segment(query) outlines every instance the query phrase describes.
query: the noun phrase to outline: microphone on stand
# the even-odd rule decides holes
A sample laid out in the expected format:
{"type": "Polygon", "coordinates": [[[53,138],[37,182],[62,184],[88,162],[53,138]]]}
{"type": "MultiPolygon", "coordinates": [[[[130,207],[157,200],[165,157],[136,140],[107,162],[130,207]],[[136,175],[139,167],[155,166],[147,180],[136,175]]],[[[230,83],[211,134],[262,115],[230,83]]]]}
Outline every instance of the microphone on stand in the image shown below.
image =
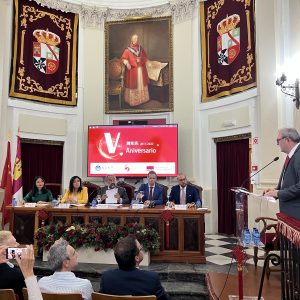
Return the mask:
{"type": "Polygon", "coordinates": [[[255,173],[249,177],[244,180],[240,188],[243,189],[245,189],[245,187],[244,187],[246,183],[250,181],[250,179],[259,173],[271,164],[276,161],[280,159],[279,158],[278,156],[276,157],[270,162],[262,168],[260,169],[255,173]]]}

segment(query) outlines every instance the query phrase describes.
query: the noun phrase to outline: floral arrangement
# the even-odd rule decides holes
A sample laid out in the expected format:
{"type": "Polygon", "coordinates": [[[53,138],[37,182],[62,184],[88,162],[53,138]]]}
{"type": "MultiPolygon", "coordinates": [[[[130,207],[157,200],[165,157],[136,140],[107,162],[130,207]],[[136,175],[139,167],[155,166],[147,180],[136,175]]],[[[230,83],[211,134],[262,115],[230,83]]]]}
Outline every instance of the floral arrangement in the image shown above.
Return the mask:
{"type": "Polygon", "coordinates": [[[68,241],[71,246],[75,248],[86,247],[93,247],[95,251],[111,249],[115,246],[119,239],[131,234],[135,235],[145,251],[158,250],[160,246],[160,237],[158,231],[151,226],[135,223],[131,223],[123,225],[117,225],[113,223],[105,224],[94,223],[69,225],[59,223],[45,226],[38,229],[35,234],[35,238],[39,247],[44,247],[47,251],[55,241],[61,238],[63,238],[68,241]]]}

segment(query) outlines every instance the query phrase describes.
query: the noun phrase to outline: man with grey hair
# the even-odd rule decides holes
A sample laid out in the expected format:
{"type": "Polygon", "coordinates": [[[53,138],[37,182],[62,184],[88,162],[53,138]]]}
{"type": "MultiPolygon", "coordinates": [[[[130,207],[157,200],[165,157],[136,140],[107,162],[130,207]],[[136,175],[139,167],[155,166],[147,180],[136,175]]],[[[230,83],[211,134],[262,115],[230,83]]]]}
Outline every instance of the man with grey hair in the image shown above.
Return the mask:
{"type": "Polygon", "coordinates": [[[50,248],[48,256],[48,263],[50,267],[54,272],[53,275],[44,277],[39,280],[39,285],[42,292],[53,293],[80,293],[85,300],[90,300],[93,289],[90,281],[86,279],[77,278],[71,270],[77,265],[78,261],[77,262],[78,255],[76,251],[73,247],[69,245],[67,241],[60,239],[53,244],[50,248]]]}
{"type": "Polygon", "coordinates": [[[117,186],[116,181],[116,176],[111,174],[112,175],[107,175],[104,180],[106,185],[105,186],[101,188],[101,198],[103,202],[104,203],[105,203],[107,198],[108,198],[107,193],[108,190],[116,189],[116,193],[114,194],[115,202],[115,203],[128,204],[129,204],[129,199],[126,191],[125,188],[117,186]]]}
{"type": "Polygon", "coordinates": [[[268,189],[263,192],[263,195],[273,197],[279,199],[279,203],[280,211],[285,214],[298,220],[300,220],[300,146],[299,148],[300,140],[300,136],[295,128],[283,128],[278,130],[277,143],[281,151],[287,154],[287,155],[279,180],[277,187],[274,189],[268,189]]]}

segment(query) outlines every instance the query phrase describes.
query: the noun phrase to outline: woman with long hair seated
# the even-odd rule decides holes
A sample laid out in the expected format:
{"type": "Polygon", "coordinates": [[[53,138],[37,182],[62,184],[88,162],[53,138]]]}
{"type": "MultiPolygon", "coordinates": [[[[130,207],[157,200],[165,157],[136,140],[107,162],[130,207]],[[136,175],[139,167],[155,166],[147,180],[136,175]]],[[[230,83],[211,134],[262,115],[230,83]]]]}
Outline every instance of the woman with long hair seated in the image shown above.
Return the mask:
{"type": "Polygon", "coordinates": [[[62,203],[79,204],[86,204],[88,201],[88,194],[87,187],[83,187],[81,178],[78,176],[73,176],[70,180],[69,187],[64,195],[62,199],[62,203]]]}
{"type": "Polygon", "coordinates": [[[27,202],[34,202],[38,203],[45,202],[50,202],[54,199],[53,198],[51,191],[46,188],[45,179],[41,176],[37,176],[34,178],[34,182],[32,190],[24,197],[24,201],[27,202]]]}

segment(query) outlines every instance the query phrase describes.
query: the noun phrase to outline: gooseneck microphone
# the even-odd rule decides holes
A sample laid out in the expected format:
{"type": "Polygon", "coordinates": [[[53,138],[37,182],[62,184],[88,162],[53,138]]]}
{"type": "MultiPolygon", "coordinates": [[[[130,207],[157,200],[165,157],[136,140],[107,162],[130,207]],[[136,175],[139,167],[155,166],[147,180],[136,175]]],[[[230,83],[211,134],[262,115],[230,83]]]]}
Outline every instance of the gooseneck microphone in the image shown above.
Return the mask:
{"type": "Polygon", "coordinates": [[[241,186],[242,190],[243,189],[246,183],[250,181],[250,179],[259,173],[271,164],[276,161],[280,159],[279,158],[278,156],[276,157],[270,162],[262,168],[258,170],[258,171],[249,177],[244,180],[241,186]]]}

